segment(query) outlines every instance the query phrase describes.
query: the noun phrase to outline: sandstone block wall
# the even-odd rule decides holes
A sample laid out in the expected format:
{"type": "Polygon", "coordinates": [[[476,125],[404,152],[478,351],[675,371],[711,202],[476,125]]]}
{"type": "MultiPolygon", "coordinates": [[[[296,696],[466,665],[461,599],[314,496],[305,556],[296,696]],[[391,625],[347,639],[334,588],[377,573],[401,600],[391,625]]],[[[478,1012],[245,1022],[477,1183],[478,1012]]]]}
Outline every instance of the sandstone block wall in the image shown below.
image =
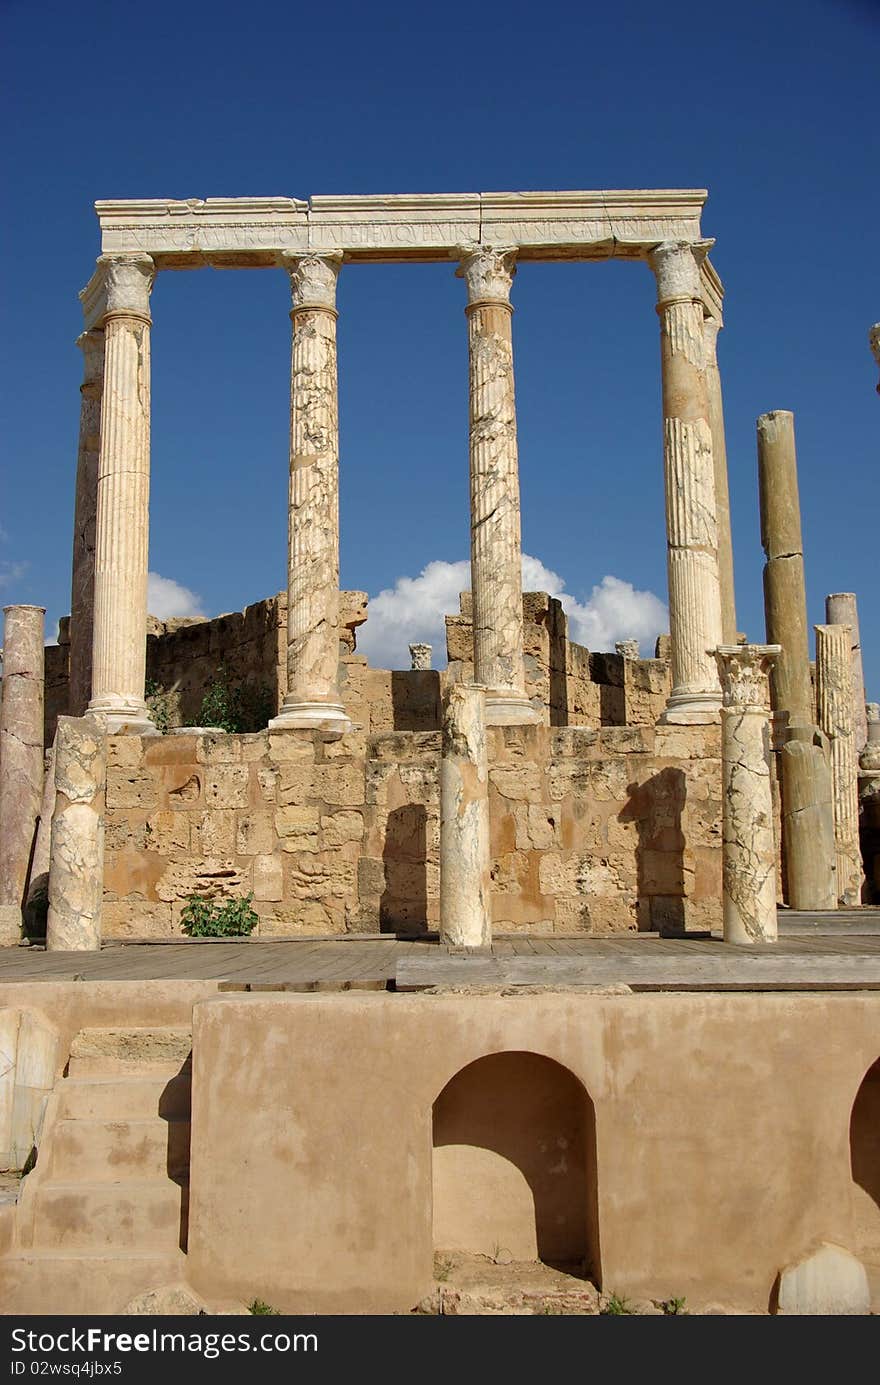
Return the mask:
{"type": "MultiPolygon", "coordinates": [[[[214,897],[253,893],[262,936],[437,929],[439,914],[439,732],[353,732],[339,740],[316,730],[276,734],[122,737],[110,739],[106,804],[104,937],[170,936],[179,932],[181,910],[191,892],[214,897]]],[[[569,934],[657,927],[710,927],[720,921],[720,735],[716,727],[556,728],[535,726],[490,729],[489,747],[494,927],[497,931],[569,934]]]]}

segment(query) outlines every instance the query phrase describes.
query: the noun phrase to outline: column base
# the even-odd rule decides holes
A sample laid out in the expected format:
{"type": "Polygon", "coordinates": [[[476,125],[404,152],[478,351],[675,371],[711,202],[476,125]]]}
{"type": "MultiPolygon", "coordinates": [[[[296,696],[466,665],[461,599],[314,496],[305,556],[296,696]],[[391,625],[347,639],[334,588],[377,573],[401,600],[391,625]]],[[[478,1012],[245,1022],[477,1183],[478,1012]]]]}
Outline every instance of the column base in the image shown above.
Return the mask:
{"type": "Polygon", "coordinates": [[[144,702],[112,695],[91,699],[86,712],[103,714],[107,720],[107,734],[112,736],[117,735],[161,735],[154,723],[144,702]]]}
{"type": "Polygon", "coordinates": [[[285,701],[278,716],[268,722],[268,729],[273,732],[302,728],[320,729],[338,732],[343,735],[351,729],[352,724],[341,703],[329,703],[314,701],[304,701],[290,702],[285,701]]]}
{"type": "Polygon", "coordinates": [[[485,725],[513,725],[540,724],[543,720],[543,712],[535,707],[524,697],[508,694],[487,692],[485,702],[485,725]]]}
{"type": "Polygon", "coordinates": [[[669,698],[665,711],[661,714],[658,725],[695,725],[719,723],[722,701],[720,690],[707,692],[674,689],[669,698]]]}

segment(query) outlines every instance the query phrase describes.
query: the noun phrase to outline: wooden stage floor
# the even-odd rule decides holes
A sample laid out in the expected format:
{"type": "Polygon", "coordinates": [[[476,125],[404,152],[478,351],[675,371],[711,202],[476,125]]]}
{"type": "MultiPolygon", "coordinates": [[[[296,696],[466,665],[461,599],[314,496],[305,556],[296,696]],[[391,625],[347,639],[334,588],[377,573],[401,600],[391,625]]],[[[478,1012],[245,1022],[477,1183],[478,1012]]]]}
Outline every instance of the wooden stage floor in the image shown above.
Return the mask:
{"type": "Polygon", "coordinates": [[[624,985],[647,990],[847,990],[880,989],[880,910],[865,909],[825,915],[780,914],[780,938],[776,944],[755,948],[737,947],[705,935],[671,938],[642,933],[611,937],[497,937],[491,954],[468,957],[449,955],[434,937],[408,939],[384,936],[319,939],[109,943],[96,953],[47,952],[34,946],[0,950],[0,984],[41,981],[217,980],[226,988],[313,990],[379,989],[391,984],[402,990],[420,990],[439,985],[561,986],[624,985]]]}

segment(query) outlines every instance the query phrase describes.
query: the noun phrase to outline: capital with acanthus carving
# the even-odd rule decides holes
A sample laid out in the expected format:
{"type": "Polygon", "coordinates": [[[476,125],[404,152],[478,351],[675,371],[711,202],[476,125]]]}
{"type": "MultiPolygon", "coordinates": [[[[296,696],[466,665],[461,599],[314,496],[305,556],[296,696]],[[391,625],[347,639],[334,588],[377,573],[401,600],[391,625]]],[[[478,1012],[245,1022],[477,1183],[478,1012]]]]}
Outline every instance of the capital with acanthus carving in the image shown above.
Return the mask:
{"type": "Polygon", "coordinates": [[[658,307],[662,307],[665,303],[679,301],[702,301],[700,266],[712,242],[665,241],[656,246],[648,255],[648,262],[656,277],[658,307]]]}
{"type": "Polygon", "coordinates": [[[716,659],[723,696],[723,706],[740,710],[753,710],[766,711],[769,704],[768,676],[775,661],[782,652],[780,645],[765,645],[745,644],[741,645],[720,645],[712,651],[716,659]]]}
{"type": "Polygon", "coordinates": [[[290,276],[293,311],[308,308],[323,308],[335,311],[337,281],[343,258],[342,251],[332,251],[324,254],[285,252],[282,256],[282,262],[290,276]]]}
{"type": "Polygon", "coordinates": [[[503,247],[478,246],[471,249],[463,249],[456,275],[464,279],[467,287],[469,305],[488,302],[499,303],[509,306],[510,293],[513,279],[516,272],[516,247],[503,247]]]}
{"type": "Polygon", "coordinates": [[[89,283],[79,296],[83,306],[86,331],[103,325],[108,319],[116,317],[131,317],[150,324],[150,296],[156,273],[154,260],[144,252],[120,255],[103,254],[98,259],[95,273],[89,283]]]}

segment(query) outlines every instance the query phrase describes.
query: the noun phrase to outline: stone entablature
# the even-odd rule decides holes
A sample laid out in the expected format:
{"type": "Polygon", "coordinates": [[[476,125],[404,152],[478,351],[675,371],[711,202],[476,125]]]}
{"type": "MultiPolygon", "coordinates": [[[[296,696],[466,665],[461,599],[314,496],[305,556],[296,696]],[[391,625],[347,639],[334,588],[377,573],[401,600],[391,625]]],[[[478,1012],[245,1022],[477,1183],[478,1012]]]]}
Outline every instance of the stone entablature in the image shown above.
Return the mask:
{"type": "MultiPolygon", "coordinates": [[[[179,269],[208,264],[220,268],[280,265],[284,253],[342,251],[347,259],[381,261],[408,260],[427,262],[455,257],[462,246],[480,244],[516,247],[520,259],[571,259],[642,258],[661,241],[700,242],[700,216],[708,194],[703,189],[397,194],[393,195],[244,198],[105,200],[96,202],[104,254],[149,253],[158,268],[179,269]]],[[[717,287],[707,285],[707,291],[721,303],[717,287]]]]}

